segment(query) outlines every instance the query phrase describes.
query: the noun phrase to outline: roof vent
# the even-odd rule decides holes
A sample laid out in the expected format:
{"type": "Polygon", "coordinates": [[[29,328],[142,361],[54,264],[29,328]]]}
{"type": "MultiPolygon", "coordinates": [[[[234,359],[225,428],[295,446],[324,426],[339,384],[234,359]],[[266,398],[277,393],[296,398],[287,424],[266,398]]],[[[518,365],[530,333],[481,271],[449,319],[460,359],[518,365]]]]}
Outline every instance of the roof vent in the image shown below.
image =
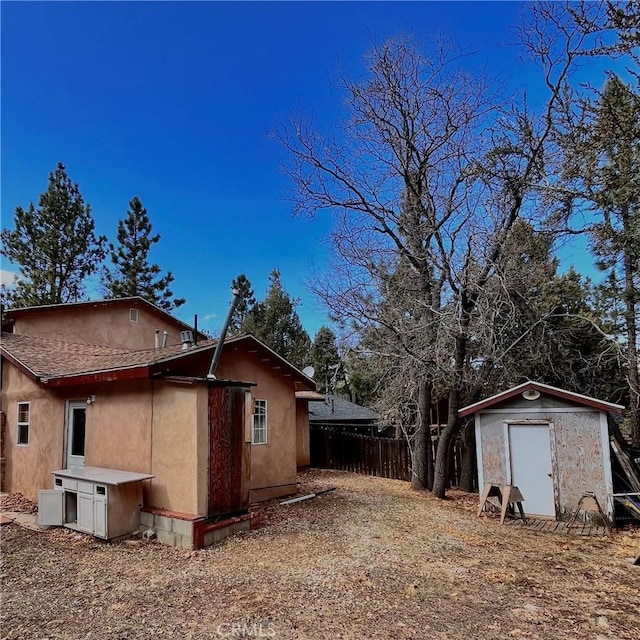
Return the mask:
{"type": "Polygon", "coordinates": [[[189,330],[185,330],[180,332],[180,339],[182,346],[182,350],[190,349],[193,344],[193,332],[189,330]]]}

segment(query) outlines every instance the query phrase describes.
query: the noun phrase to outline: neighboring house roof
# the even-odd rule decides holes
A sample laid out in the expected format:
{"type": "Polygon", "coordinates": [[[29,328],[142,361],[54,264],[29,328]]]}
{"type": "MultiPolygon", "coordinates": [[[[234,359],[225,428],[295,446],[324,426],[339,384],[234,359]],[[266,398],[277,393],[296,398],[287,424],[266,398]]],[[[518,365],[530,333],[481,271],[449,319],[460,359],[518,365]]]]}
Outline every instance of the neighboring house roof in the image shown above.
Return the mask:
{"type": "Polygon", "coordinates": [[[376,423],[379,419],[379,415],[374,411],[341,398],[331,396],[322,401],[309,401],[309,418],[310,422],[337,423],[376,423]]]}
{"type": "Polygon", "coordinates": [[[613,413],[620,414],[625,410],[624,406],[611,403],[584,395],[568,391],[541,383],[532,381],[528,381],[509,390],[500,393],[483,400],[470,405],[459,410],[459,415],[462,417],[468,416],[503,402],[527,391],[532,390],[577,404],[594,408],[600,410],[613,413]]]}
{"type": "MultiPolygon", "coordinates": [[[[215,348],[217,341],[207,340],[186,350],[180,345],[141,350],[134,350],[91,344],[71,343],[49,338],[29,336],[20,334],[2,334],[2,344],[0,348],[2,355],[28,375],[45,386],[61,386],[122,379],[142,378],[167,373],[167,364],[180,362],[215,348]]],[[[256,352],[262,360],[271,362],[274,369],[281,370],[314,389],[316,383],[253,336],[248,334],[230,337],[224,344],[242,343],[251,352],[256,352]]]]}
{"type": "MultiPolygon", "coordinates": [[[[4,310],[2,321],[4,329],[5,323],[11,323],[22,317],[47,311],[93,308],[108,306],[129,306],[133,303],[143,306],[151,313],[162,318],[166,321],[174,323],[179,330],[193,330],[193,327],[173,316],[140,296],[129,297],[55,304],[33,306],[29,307],[15,308],[4,310]]],[[[198,339],[206,339],[206,335],[198,331],[198,339]]]]}

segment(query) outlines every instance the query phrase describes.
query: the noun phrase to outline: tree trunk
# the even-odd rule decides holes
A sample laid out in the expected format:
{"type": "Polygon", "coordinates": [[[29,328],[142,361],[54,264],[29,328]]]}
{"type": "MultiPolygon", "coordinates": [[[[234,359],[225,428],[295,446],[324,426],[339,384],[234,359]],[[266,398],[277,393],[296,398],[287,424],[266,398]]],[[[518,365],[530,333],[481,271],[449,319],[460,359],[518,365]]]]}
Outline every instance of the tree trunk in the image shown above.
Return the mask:
{"type": "MultiPolygon", "coordinates": [[[[628,344],[628,379],[630,390],[630,405],[629,416],[631,427],[631,440],[633,448],[640,448],[640,385],[639,364],[637,346],[638,337],[637,332],[636,301],[638,294],[634,285],[634,257],[631,251],[625,251],[624,256],[625,298],[626,311],[625,316],[628,344]]],[[[625,226],[627,226],[625,218],[625,226]]]]}
{"type": "Polygon", "coordinates": [[[474,480],[476,476],[476,451],[475,430],[473,422],[470,422],[462,432],[462,466],[459,484],[459,489],[470,493],[474,492],[474,480]]]}
{"type": "Polygon", "coordinates": [[[420,490],[430,490],[430,484],[429,475],[433,476],[432,467],[433,466],[432,457],[430,431],[430,411],[432,390],[431,386],[425,381],[420,381],[418,388],[418,428],[415,436],[412,463],[412,488],[420,490]]]}
{"type": "Polygon", "coordinates": [[[462,331],[455,338],[454,372],[454,376],[449,393],[447,426],[441,434],[439,439],[435,462],[434,475],[433,494],[440,499],[444,499],[448,483],[448,477],[449,459],[451,455],[452,446],[459,429],[459,419],[458,412],[460,405],[463,377],[463,370],[466,353],[466,330],[471,319],[466,313],[461,320],[462,331]]]}

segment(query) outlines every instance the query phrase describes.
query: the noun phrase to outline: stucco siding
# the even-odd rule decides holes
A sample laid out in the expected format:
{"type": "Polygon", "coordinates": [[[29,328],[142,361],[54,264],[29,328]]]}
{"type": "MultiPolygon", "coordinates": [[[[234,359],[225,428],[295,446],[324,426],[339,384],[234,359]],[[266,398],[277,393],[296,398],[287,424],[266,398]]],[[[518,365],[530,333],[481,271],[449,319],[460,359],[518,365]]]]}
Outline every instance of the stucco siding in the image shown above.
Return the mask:
{"type": "Polygon", "coordinates": [[[310,465],[310,445],[309,422],[308,400],[297,399],[296,402],[296,446],[297,450],[296,463],[298,468],[303,468],[310,465]]]}
{"type": "Polygon", "coordinates": [[[50,394],[5,360],[2,369],[2,409],[6,414],[4,453],[6,458],[3,491],[19,492],[35,502],[39,489],[51,489],[53,485],[51,471],[60,469],[63,463],[63,448],[65,405],[64,400],[50,394]],[[30,402],[30,412],[29,437],[27,445],[17,445],[17,406],[18,402],[30,402]]]}
{"type": "Polygon", "coordinates": [[[135,349],[153,349],[155,329],[160,329],[160,341],[164,330],[168,331],[168,345],[178,344],[180,331],[173,322],[163,320],[161,316],[151,313],[141,304],[134,300],[125,304],[103,305],[98,304],[89,311],[85,309],[64,308],[41,310],[36,313],[26,313],[16,319],[13,330],[17,334],[51,338],[72,343],[77,342],[135,349]],[[130,321],[130,309],[136,309],[138,313],[138,322],[130,321]]]}
{"type": "Polygon", "coordinates": [[[151,421],[152,413],[151,382],[146,380],[105,384],[91,388],[78,389],[78,397],[84,399],[91,394],[95,395],[95,402],[87,406],[87,422],[85,460],[85,465],[145,473],[151,473],[151,421]]]}
{"type": "Polygon", "coordinates": [[[290,378],[284,378],[279,370],[274,369],[271,364],[239,350],[224,350],[218,368],[219,375],[224,378],[254,382],[257,385],[250,388],[253,399],[267,400],[267,444],[251,445],[251,476],[252,500],[260,500],[267,496],[271,497],[288,494],[294,491],[296,486],[297,434],[295,388],[290,378]]]}
{"type": "Polygon", "coordinates": [[[156,477],[152,480],[148,498],[149,506],[175,511],[195,514],[199,513],[198,486],[198,433],[197,424],[199,412],[198,388],[191,385],[180,385],[158,381],[154,383],[152,435],[152,454],[151,473],[156,477]]]}

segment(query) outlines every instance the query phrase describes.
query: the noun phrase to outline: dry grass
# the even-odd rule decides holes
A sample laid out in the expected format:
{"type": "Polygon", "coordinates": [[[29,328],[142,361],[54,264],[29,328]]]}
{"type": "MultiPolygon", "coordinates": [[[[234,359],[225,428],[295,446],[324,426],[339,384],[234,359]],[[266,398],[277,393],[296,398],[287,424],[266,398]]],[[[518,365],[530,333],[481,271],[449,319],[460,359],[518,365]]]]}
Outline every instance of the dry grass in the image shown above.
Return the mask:
{"type": "Polygon", "coordinates": [[[500,526],[495,519],[475,518],[476,499],[457,494],[443,502],[411,491],[406,483],[335,472],[310,472],[301,476],[302,492],[336,486],[338,490],[310,501],[286,507],[271,502],[263,509],[263,526],[192,555],[156,544],[107,544],[60,529],[37,534],[11,525],[2,528],[2,638],[94,638],[99,639],[256,637],[286,639],[383,639],[610,638],[636,640],[640,635],[640,569],[628,563],[640,543],[640,532],[616,532],[613,538],[589,538],[539,533],[516,527],[500,526]]]}

